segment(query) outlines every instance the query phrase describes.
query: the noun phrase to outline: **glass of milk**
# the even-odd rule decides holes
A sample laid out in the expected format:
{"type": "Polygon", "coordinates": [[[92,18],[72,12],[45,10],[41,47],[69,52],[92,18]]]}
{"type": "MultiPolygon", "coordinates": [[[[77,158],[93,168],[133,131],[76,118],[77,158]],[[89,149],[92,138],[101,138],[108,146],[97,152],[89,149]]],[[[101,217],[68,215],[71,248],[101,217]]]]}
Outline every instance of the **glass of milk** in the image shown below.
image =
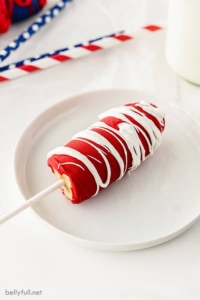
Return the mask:
{"type": "Polygon", "coordinates": [[[179,75],[185,79],[195,84],[200,85],[200,0],[171,0],[170,2],[169,13],[168,28],[166,48],[166,54],[167,60],[170,65],[176,72],[179,75]]]}

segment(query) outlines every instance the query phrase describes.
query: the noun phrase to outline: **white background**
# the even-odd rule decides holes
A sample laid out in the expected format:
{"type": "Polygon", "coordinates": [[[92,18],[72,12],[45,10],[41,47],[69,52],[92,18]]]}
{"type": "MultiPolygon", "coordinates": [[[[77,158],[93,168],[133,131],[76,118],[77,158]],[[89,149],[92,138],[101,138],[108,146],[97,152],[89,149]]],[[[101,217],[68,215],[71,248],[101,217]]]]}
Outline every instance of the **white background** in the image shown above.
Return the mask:
{"type": "MultiPolygon", "coordinates": [[[[46,228],[37,220],[30,210],[27,211],[0,227],[0,299],[34,299],[107,300],[130,299],[149,300],[188,299],[199,300],[200,296],[199,278],[200,274],[200,222],[196,223],[192,228],[177,238],[163,245],[140,251],[124,253],[113,253],[90,250],[69,244],[46,228]],[[5,296],[5,290],[23,289],[42,290],[42,296],[5,296]]],[[[117,48],[96,54],[78,61],[71,61],[52,69],[36,73],[20,79],[0,84],[0,135],[1,139],[0,162],[1,169],[0,176],[1,187],[0,212],[2,213],[22,202],[22,197],[15,183],[13,171],[13,151],[19,136],[33,118],[50,105],[73,94],[89,90],[107,88],[138,88],[168,97],[172,100],[178,102],[194,114],[200,121],[200,89],[178,78],[171,70],[166,70],[161,64],[157,66],[164,69],[153,75],[163,73],[160,77],[152,76],[146,64],[149,51],[145,47],[144,64],[135,62],[134,68],[131,62],[131,47],[121,47],[118,51],[117,48]]],[[[77,43],[122,29],[134,30],[146,23],[153,23],[167,18],[168,0],[120,0],[75,0],[72,4],[57,18],[8,59],[7,63],[37,54],[77,43]]],[[[32,20],[14,26],[6,35],[0,36],[0,48],[2,48],[27,26],[32,20]]]]}

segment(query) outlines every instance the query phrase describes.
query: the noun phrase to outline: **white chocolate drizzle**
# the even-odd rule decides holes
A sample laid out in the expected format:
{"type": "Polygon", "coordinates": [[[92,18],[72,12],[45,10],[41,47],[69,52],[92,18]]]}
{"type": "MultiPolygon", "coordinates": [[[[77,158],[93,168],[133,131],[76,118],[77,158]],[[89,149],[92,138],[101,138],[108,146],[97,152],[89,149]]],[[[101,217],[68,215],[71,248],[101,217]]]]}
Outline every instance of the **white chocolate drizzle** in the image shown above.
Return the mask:
{"type": "MultiPolygon", "coordinates": [[[[110,182],[111,172],[111,168],[107,157],[107,152],[110,152],[114,157],[118,163],[120,171],[120,174],[118,180],[122,178],[127,171],[135,170],[140,164],[143,161],[147,158],[144,147],[138,135],[139,131],[143,136],[148,146],[149,154],[148,156],[152,155],[156,149],[160,146],[162,139],[161,133],[152,120],[147,117],[145,113],[147,113],[155,118],[161,126],[164,126],[164,121],[165,113],[160,109],[146,102],[142,101],[132,106],[122,106],[111,109],[99,115],[99,119],[101,120],[107,117],[113,117],[121,120],[122,122],[118,126],[119,130],[112,127],[101,121],[95,123],[87,129],[76,134],[72,138],[72,140],[80,141],[90,145],[97,150],[105,164],[107,172],[107,177],[105,182],[103,182],[95,166],[88,157],[93,159],[100,163],[103,163],[94,157],[89,155],[84,155],[78,151],[69,147],[62,146],[56,148],[48,153],[47,158],[49,158],[55,155],[68,155],[77,159],[89,169],[95,180],[97,188],[94,196],[99,192],[100,187],[104,188],[108,186],[110,182]],[[108,133],[115,137],[115,138],[121,145],[124,152],[125,160],[124,162],[120,154],[117,150],[104,136],[97,132],[91,129],[99,129],[108,133]],[[126,145],[130,152],[132,157],[132,166],[127,169],[128,165],[128,156],[126,148],[124,144],[126,145]],[[131,117],[141,125],[143,129],[131,122],[125,115],[131,117]],[[142,108],[143,112],[136,108],[138,107],[142,108]],[[105,152],[100,148],[105,148],[105,152]],[[149,135],[145,134],[145,130],[149,135]]],[[[71,162],[58,164],[59,169],[61,165],[72,164],[85,170],[80,164],[71,162]]]]}
{"type": "Polygon", "coordinates": [[[90,157],[100,163],[102,162],[100,161],[94,157],[90,155],[86,155],[89,157],[90,157]]]}
{"type": "Polygon", "coordinates": [[[58,164],[58,168],[59,170],[60,166],[65,165],[75,165],[84,170],[85,170],[82,166],[76,163],[70,162],[64,162],[66,163],[62,163],[58,164]]]}

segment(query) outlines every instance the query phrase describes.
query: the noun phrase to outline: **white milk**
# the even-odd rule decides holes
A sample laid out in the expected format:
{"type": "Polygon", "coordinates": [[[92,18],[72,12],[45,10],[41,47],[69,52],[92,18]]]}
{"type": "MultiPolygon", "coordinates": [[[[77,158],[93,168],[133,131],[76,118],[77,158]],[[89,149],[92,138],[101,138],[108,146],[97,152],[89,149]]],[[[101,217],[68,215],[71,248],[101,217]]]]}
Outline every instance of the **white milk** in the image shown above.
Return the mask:
{"type": "Polygon", "coordinates": [[[180,76],[193,83],[200,85],[200,0],[171,0],[170,4],[168,26],[168,30],[166,48],[166,56],[168,61],[171,66],[180,76]]]}

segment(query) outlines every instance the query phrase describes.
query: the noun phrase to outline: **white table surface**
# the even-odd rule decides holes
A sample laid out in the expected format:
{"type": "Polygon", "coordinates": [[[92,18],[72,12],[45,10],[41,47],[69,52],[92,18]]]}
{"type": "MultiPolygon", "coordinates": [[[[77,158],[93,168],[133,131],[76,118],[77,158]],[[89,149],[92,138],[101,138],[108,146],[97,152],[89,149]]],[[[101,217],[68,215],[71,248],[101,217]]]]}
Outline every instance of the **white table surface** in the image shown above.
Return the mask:
{"type": "MultiPolygon", "coordinates": [[[[199,278],[200,274],[200,222],[196,223],[192,228],[177,238],[167,243],[153,248],[135,252],[119,253],[100,252],[79,247],[69,244],[40,223],[29,209],[17,217],[0,227],[0,299],[25,299],[29,297],[5,296],[5,290],[42,290],[42,296],[29,296],[32,299],[37,299],[104,300],[133,299],[146,300],[191,299],[196,300],[200,298],[199,278]]],[[[36,73],[20,79],[0,84],[0,125],[1,147],[0,164],[1,168],[0,177],[1,186],[0,209],[2,213],[22,202],[22,197],[15,182],[13,171],[13,151],[19,136],[30,121],[48,106],[73,94],[79,92],[101,88],[137,88],[157,93],[178,102],[194,114],[200,121],[200,88],[192,85],[176,77],[172,71],[167,76],[163,70],[163,78],[154,78],[154,84],[150,84],[147,78],[140,77],[136,80],[136,74],[133,79],[126,75],[125,57],[130,55],[130,48],[121,50],[113,49],[108,55],[102,52],[75,62],[68,62],[52,69],[36,73]],[[119,53],[123,54],[119,61],[119,53]]],[[[168,6],[168,0],[139,0],[74,0],[73,4],[46,28],[39,33],[7,61],[18,60],[31,55],[69,45],[125,28],[130,30],[135,29],[144,24],[166,19],[168,6]]],[[[7,34],[0,37],[0,49],[4,46],[31,21],[30,20],[12,28],[7,34]]]]}

